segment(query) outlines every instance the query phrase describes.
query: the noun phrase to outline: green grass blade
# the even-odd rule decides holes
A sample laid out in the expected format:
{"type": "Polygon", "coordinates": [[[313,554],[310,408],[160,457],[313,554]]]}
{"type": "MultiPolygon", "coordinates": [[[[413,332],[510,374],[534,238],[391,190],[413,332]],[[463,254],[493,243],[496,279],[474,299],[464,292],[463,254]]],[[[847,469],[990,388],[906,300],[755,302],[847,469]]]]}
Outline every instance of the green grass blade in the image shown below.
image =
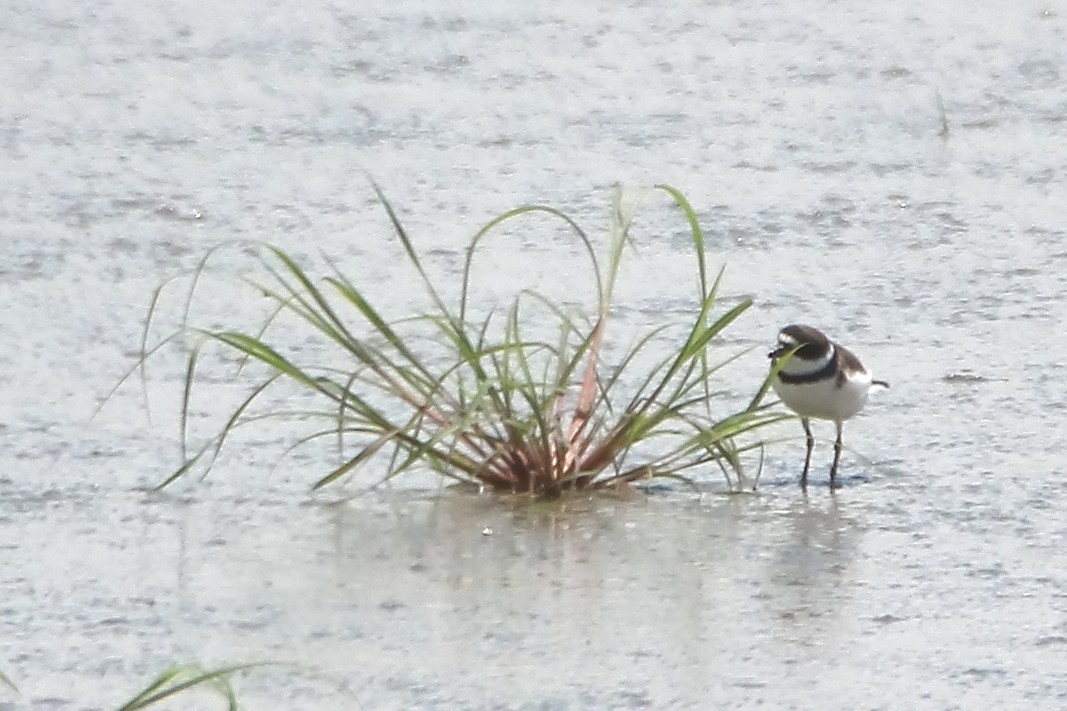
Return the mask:
{"type": "Polygon", "coordinates": [[[450,312],[424,268],[411,239],[390,202],[379,185],[372,181],[372,186],[392,225],[394,232],[402,244],[410,261],[417,271],[427,291],[441,314],[451,316],[450,312]]]}
{"type": "Polygon", "coordinates": [[[534,213],[543,213],[560,219],[573,231],[584,247],[591,264],[593,276],[596,281],[597,303],[603,303],[605,298],[604,286],[595,249],[588,235],[575,220],[558,209],[542,205],[526,205],[508,211],[492,219],[477,232],[468,245],[466,252],[461,288],[460,306],[458,317],[460,322],[466,322],[470,285],[470,275],[474,254],[484,238],[502,224],[523,215],[534,213]]]}
{"type": "Polygon", "coordinates": [[[407,345],[394,329],[380,315],[358,290],[338,274],[338,277],[330,277],[325,280],[339,292],[374,328],[397,352],[418,369],[421,374],[428,375],[429,371],[425,364],[407,345]]]}
{"type": "Polygon", "coordinates": [[[353,457],[320,479],[312,486],[312,490],[317,490],[329,484],[352,471],[372,457],[400,433],[399,428],[382,434],[353,457]]]}
{"type": "Polygon", "coordinates": [[[705,242],[703,232],[699,224],[698,218],[690,203],[679,190],[667,184],[657,184],[656,188],[668,193],[684,214],[689,228],[689,232],[694,245],[694,252],[696,256],[698,265],[698,280],[701,300],[705,299],[709,294],[707,287],[705,248],[705,242]]]}
{"type": "Polygon", "coordinates": [[[187,450],[187,442],[189,414],[189,410],[197,363],[199,355],[199,346],[195,346],[190,352],[187,361],[180,408],[179,434],[181,457],[183,461],[188,459],[187,450]]]}
{"type": "Polygon", "coordinates": [[[204,672],[189,665],[178,665],[165,670],[149,683],[147,687],[115,711],[138,711],[170,698],[195,687],[208,687],[215,691],[226,700],[228,709],[235,711],[237,707],[236,699],[228,679],[235,674],[252,669],[270,665],[274,663],[260,663],[235,665],[204,672]]]}
{"type": "Polygon", "coordinates": [[[763,399],[771,388],[778,374],[793,356],[800,346],[799,345],[791,350],[783,357],[778,359],[771,367],[768,373],[757,392],[747,407],[745,411],[754,411],[760,407],[763,399]]]}
{"type": "Polygon", "coordinates": [[[211,332],[210,337],[261,362],[273,370],[328,396],[332,397],[329,391],[323,387],[320,382],[293,364],[267,344],[249,335],[233,331],[211,332]]]}

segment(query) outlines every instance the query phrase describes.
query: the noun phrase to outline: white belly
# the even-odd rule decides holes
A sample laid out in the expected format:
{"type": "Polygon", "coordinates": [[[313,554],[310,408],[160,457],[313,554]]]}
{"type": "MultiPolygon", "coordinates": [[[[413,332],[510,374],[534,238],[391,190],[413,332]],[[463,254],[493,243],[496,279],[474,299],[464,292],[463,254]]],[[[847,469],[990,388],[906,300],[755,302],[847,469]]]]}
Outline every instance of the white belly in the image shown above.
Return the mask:
{"type": "Polygon", "coordinates": [[[870,373],[855,375],[838,387],[835,378],[811,383],[787,384],[775,379],[773,388],[785,405],[803,417],[842,421],[849,419],[862,410],[866,403],[871,384],[870,373]]]}

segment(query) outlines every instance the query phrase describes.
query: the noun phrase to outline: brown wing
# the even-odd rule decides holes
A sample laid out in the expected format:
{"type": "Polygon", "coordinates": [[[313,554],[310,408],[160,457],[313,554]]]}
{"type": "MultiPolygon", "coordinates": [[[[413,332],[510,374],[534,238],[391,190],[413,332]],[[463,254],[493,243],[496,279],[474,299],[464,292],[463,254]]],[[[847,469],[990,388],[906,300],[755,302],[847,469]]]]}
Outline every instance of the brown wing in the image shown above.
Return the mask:
{"type": "Polygon", "coordinates": [[[842,387],[850,374],[866,373],[866,368],[854,353],[842,346],[835,344],[835,355],[837,367],[836,387],[842,387]]]}

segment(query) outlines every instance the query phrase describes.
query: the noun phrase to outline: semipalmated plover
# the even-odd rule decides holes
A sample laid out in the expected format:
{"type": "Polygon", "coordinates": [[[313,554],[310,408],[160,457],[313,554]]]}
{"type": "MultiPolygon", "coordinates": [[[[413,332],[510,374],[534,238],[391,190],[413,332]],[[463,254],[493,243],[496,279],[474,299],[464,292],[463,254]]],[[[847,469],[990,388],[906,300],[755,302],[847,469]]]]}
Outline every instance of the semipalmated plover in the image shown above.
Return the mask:
{"type": "Polygon", "coordinates": [[[801,486],[806,487],[814,440],[810,425],[811,418],[832,420],[837,428],[833,462],[830,472],[830,486],[834,489],[837,469],[842,447],[842,423],[859,413],[867,402],[869,391],[875,386],[889,388],[888,382],[873,379],[872,375],[852,352],[831,340],[819,330],[810,326],[793,324],[785,327],[779,332],[777,346],[768,356],[774,365],[784,357],[793,354],[781,366],[771,385],[784,404],[800,416],[806,436],[807,450],[801,481],[801,486]]]}

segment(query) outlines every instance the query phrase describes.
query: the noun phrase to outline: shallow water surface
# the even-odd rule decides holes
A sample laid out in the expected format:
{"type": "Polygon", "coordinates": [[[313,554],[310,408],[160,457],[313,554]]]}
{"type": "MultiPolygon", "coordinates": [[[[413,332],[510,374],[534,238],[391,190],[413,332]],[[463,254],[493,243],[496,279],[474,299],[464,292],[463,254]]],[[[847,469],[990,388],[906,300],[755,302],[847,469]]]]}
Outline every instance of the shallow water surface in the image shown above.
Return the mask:
{"type": "MultiPolygon", "coordinates": [[[[1061,2],[844,5],[817,0],[770,3],[564,3],[549,9],[494,1],[474,7],[410,0],[366,8],[319,2],[290,6],[235,2],[199,8],[121,1],[100,5],[11,3],[0,26],[0,478],[0,668],[22,691],[0,690],[0,709],[113,709],[174,660],[214,665],[279,658],[313,671],[254,671],[237,680],[241,700],[254,709],[1056,708],[1067,705],[1066,449],[1067,301],[1067,82],[1067,8],[1061,2]],[[766,369],[765,353],[781,324],[808,321],[843,339],[892,387],[846,427],[842,490],[825,490],[833,427],[819,426],[812,488],[804,495],[795,484],[804,448],[795,424],[768,451],[758,495],[725,496],[716,471],[697,473],[697,488],[539,504],[443,491],[420,477],[338,504],[307,495],[307,487],[333,463],[332,453],[301,451],[273,466],[296,431],[277,425],[238,437],[208,479],[144,494],[175,467],[181,348],[160,356],[149,373],[151,421],[132,382],[92,421],[93,408],[135,359],[151,291],[224,240],[272,240],[319,269],[326,254],[397,316],[425,304],[365,175],[380,182],[444,284],[456,284],[467,239],[492,216],[526,201],[558,205],[600,235],[613,187],[674,183],[692,200],[706,227],[711,268],[727,265],[722,301],[756,300],[721,342],[722,358],[744,352],[713,387],[728,408],[747,402],[766,369]]],[[[692,310],[694,263],[679,215],[652,195],[623,269],[608,347],[692,310]]],[[[570,301],[593,297],[581,250],[564,231],[534,220],[509,229],[476,259],[474,308],[483,312],[528,284],[570,301]]],[[[208,278],[192,309],[206,326],[256,318],[264,305],[233,283],[208,278]]],[[[192,416],[201,437],[243,390],[207,364],[192,416]]],[[[166,290],[157,338],[181,315],[180,291],[166,290]]],[[[247,254],[238,247],[216,255],[218,270],[247,268],[247,254]]],[[[290,345],[312,350],[314,341],[293,330],[290,345]]],[[[207,697],[174,708],[210,708],[207,697]]]]}

